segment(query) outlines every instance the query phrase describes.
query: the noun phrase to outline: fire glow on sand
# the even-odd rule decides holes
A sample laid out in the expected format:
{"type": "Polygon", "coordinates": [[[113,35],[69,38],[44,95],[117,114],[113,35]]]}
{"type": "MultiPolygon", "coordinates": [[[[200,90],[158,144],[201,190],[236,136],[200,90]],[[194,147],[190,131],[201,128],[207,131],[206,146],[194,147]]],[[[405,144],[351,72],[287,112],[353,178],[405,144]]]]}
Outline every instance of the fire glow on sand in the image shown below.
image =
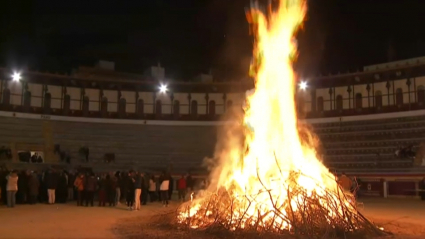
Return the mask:
{"type": "Polygon", "coordinates": [[[177,221],[182,225],[199,229],[217,226],[231,230],[254,230],[307,236],[307,238],[322,238],[327,235],[331,237],[361,231],[376,234],[382,232],[357,211],[354,199],[340,189],[330,171],[318,160],[311,134],[305,129],[299,129],[294,98],[296,88],[295,75],[292,66],[297,48],[294,36],[304,20],[307,8],[305,0],[280,0],[277,10],[266,15],[257,8],[252,8],[246,13],[255,39],[254,48],[254,59],[250,72],[256,76],[255,90],[247,96],[243,123],[236,129],[228,129],[223,139],[218,143],[215,157],[218,163],[212,171],[211,184],[193,200],[181,206],[178,210],[177,221]],[[242,132],[243,137],[233,132],[242,132]],[[303,132],[304,138],[300,136],[299,131],[303,132]]]}

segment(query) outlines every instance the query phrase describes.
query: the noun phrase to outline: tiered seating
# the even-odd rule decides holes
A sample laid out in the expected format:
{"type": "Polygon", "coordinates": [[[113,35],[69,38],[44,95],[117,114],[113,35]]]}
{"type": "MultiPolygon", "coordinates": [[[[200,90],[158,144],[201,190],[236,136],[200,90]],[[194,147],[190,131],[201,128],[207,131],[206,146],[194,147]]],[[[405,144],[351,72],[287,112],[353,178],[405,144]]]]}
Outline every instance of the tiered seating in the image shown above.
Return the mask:
{"type": "MultiPolygon", "coordinates": [[[[202,163],[204,157],[212,155],[216,140],[216,128],[211,126],[173,126],[112,124],[54,121],[47,121],[0,117],[0,145],[27,144],[46,145],[46,129],[51,131],[51,137],[54,144],[60,144],[61,150],[70,151],[72,165],[88,166],[102,171],[120,169],[124,170],[133,169],[159,170],[170,167],[178,171],[185,172],[190,169],[199,167],[202,163]],[[89,163],[84,162],[78,152],[83,145],[89,148],[89,163]],[[105,153],[115,153],[115,162],[108,164],[103,161],[105,153]]],[[[47,162],[52,161],[46,158],[47,162]]]]}
{"type": "MultiPolygon", "coordinates": [[[[71,155],[72,166],[79,165],[92,167],[99,171],[116,170],[126,170],[130,168],[152,170],[159,170],[170,166],[176,172],[184,172],[191,169],[199,168],[205,156],[213,156],[216,140],[216,126],[175,126],[94,123],[40,120],[0,117],[0,145],[11,146],[28,145],[47,146],[47,144],[59,144],[62,150],[68,151],[71,155]],[[90,148],[89,163],[84,162],[78,151],[83,146],[90,148]],[[103,161],[105,153],[115,153],[115,163],[108,164],[103,161]]],[[[425,140],[425,116],[372,120],[313,124],[313,129],[321,140],[321,151],[325,163],[330,167],[340,169],[351,169],[366,168],[374,170],[389,169],[412,168],[412,160],[396,158],[394,153],[397,148],[406,146],[411,144],[418,145],[425,140]]],[[[48,163],[57,159],[46,159],[48,163]]]]}
{"type": "Polygon", "coordinates": [[[395,157],[395,153],[396,149],[412,144],[416,146],[425,140],[425,116],[416,116],[415,117],[395,118],[374,120],[345,122],[314,124],[313,126],[315,131],[321,140],[322,144],[322,152],[325,163],[332,167],[339,168],[343,168],[374,167],[378,168],[393,167],[412,167],[412,162],[408,159],[402,159],[395,157]]]}

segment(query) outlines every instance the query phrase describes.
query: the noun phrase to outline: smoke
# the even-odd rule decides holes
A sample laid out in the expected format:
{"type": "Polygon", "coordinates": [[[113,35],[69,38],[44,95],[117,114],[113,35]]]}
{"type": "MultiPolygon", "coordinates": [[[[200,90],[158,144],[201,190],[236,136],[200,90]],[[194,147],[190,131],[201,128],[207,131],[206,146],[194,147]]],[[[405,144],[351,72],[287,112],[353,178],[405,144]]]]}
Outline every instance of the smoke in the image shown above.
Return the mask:
{"type": "Polygon", "coordinates": [[[250,1],[244,0],[235,0],[231,1],[217,0],[215,2],[216,9],[220,9],[219,12],[225,15],[225,21],[223,25],[223,38],[220,46],[219,47],[220,50],[214,54],[213,60],[213,64],[217,70],[215,78],[222,80],[240,80],[248,77],[249,67],[252,57],[252,39],[249,35],[249,26],[246,20],[245,11],[246,7],[249,7],[250,1]]]}
{"type": "Polygon", "coordinates": [[[208,157],[204,158],[204,165],[210,173],[210,189],[214,191],[219,184],[225,180],[227,175],[229,175],[234,172],[225,170],[232,170],[237,168],[241,168],[242,158],[244,154],[245,140],[246,129],[242,122],[244,116],[244,112],[238,108],[234,108],[228,112],[223,116],[223,120],[225,120],[229,123],[217,127],[217,140],[214,152],[214,156],[211,158],[208,157]],[[230,164],[234,164],[231,167],[230,164]],[[239,159],[241,160],[234,160],[239,159]]]}
{"type": "Polygon", "coordinates": [[[321,72],[323,68],[327,68],[324,66],[324,59],[326,52],[326,41],[328,36],[327,33],[326,15],[329,10],[324,6],[322,6],[320,1],[308,1],[308,10],[305,23],[304,22],[302,30],[299,31],[297,36],[298,50],[298,58],[294,65],[295,71],[302,77],[316,75],[321,72]]]}

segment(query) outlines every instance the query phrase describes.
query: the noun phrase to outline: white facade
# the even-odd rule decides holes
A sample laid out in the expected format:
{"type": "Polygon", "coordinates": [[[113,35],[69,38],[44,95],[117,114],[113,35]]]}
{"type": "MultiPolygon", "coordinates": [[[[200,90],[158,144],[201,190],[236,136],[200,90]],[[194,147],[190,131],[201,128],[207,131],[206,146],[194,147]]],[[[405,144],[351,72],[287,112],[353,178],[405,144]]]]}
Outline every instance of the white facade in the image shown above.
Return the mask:
{"type": "MultiPolygon", "coordinates": [[[[107,110],[112,113],[118,111],[119,99],[125,99],[127,113],[136,113],[137,109],[137,104],[136,99],[143,100],[144,110],[144,114],[153,114],[156,102],[161,100],[162,110],[162,114],[173,114],[173,103],[178,101],[180,115],[190,114],[192,103],[196,102],[198,115],[208,114],[207,105],[214,100],[215,108],[215,114],[219,115],[225,112],[226,105],[231,105],[237,107],[241,107],[245,98],[245,92],[225,94],[221,93],[209,93],[207,98],[205,93],[185,93],[179,92],[173,94],[173,101],[169,93],[125,91],[92,89],[85,89],[82,96],[82,89],[77,87],[66,87],[66,94],[70,96],[71,101],[70,106],[70,110],[82,110],[82,97],[87,97],[89,100],[89,111],[100,111],[100,103],[102,98],[106,98],[108,102],[107,110]]],[[[396,80],[385,82],[376,82],[369,85],[369,92],[367,84],[354,85],[350,85],[350,93],[347,86],[335,87],[331,88],[332,95],[329,88],[313,89],[298,92],[297,100],[299,104],[303,105],[300,109],[305,113],[315,111],[322,111],[353,109],[357,109],[357,97],[361,97],[361,108],[379,107],[379,102],[376,102],[376,96],[380,94],[382,97],[382,107],[388,106],[397,105],[397,94],[401,93],[401,98],[402,104],[417,103],[421,100],[418,96],[418,90],[425,90],[425,76],[421,77],[410,78],[410,87],[407,83],[407,79],[396,80]],[[338,98],[342,98],[342,109],[338,105],[338,98]],[[320,105],[323,99],[323,105],[320,105]]],[[[10,104],[18,106],[23,105],[23,94],[22,83],[18,82],[6,81],[0,80],[3,92],[7,86],[10,91],[10,104]]],[[[45,89],[51,96],[51,109],[61,109],[63,106],[63,87],[48,85],[45,89]]],[[[31,92],[31,107],[43,107],[43,85],[40,84],[28,83],[27,91],[31,92]]]]}
{"type": "MultiPolygon", "coordinates": [[[[31,94],[30,107],[43,107],[43,95],[50,92],[51,98],[51,102],[50,107],[53,111],[64,107],[64,101],[65,95],[69,95],[70,99],[70,110],[83,110],[83,105],[82,103],[84,98],[89,99],[88,110],[92,112],[100,111],[102,99],[108,101],[107,108],[108,113],[115,113],[119,111],[119,101],[124,99],[126,103],[125,113],[137,113],[137,103],[143,102],[143,114],[155,114],[155,104],[161,101],[161,114],[172,114],[174,109],[173,106],[178,101],[179,109],[179,114],[183,115],[192,113],[192,109],[196,110],[198,115],[204,115],[208,114],[207,108],[214,104],[214,115],[219,115],[225,112],[226,106],[231,105],[241,108],[245,93],[209,93],[207,98],[205,93],[185,93],[179,92],[171,94],[169,93],[134,91],[122,90],[123,91],[113,90],[104,90],[88,88],[84,89],[77,87],[64,87],[52,85],[47,85],[43,90],[43,85],[28,82],[27,89],[31,94]]],[[[0,80],[2,96],[6,88],[10,91],[10,105],[15,106],[21,106],[24,104],[23,97],[24,91],[22,83],[10,81],[0,80]]],[[[0,98],[3,102],[3,97],[0,98]]]]}

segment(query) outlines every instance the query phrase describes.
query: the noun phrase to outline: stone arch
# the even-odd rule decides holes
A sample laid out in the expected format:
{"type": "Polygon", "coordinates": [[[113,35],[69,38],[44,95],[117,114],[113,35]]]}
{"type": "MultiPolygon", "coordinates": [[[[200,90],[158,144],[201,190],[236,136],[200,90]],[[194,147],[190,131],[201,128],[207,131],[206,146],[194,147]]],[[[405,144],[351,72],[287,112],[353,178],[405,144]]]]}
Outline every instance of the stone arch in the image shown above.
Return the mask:
{"type": "Polygon", "coordinates": [[[382,99],[382,92],[380,91],[376,91],[375,94],[375,107],[380,108],[383,106],[382,99]]]}
{"type": "MultiPolygon", "coordinates": [[[[86,118],[89,114],[89,103],[90,101],[88,96],[83,96],[82,108],[83,116],[86,116],[86,118]]],[[[107,109],[107,106],[106,107],[107,109]]]]}
{"type": "Polygon", "coordinates": [[[31,97],[32,99],[31,92],[29,91],[25,91],[23,99],[23,105],[24,111],[30,111],[31,105],[31,97]]]}
{"type": "Polygon", "coordinates": [[[155,104],[156,104],[155,107],[155,114],[158,116],[162,115],[162,104],[161,100],[157,100],[155,104]]]}
{"type": "Polygon", "coordinates": [[[103,96],[101,100],[101,113],[102,117],[108,117],[108,101],[107,97],[103,96]]]}
{"type": "Polygon", "coordinates": [[[71,98],[69,94],[65,94],[67,95],[64,95],[63,108],[63,113],[64,115],[68,115],[70,110],[71,98]]]}
{"type": "Polygon", "coordinates": [[[324,110],[324,101],[323,96],[322,98],[321,96],[317,98],[317,111],[319,112],[323,112],[324,110]]]}
{"type": "Polygon", "coordinates": [[[51,93],[47,92],[44,95],[44,99],[43,103],[44,113],[48,114],[49,112],[50,114],[51,104],[51,93]]]}
{"type": "Polygon", "coordinates": [[[425,102],[425,87],[423,85],[419,85],[418,87],[417,85],[417,102],[421,105],[423,105],[425,102]]]}
{"type": "Polygon", "coordinates": [[[355,96],[355,109],[359,109],[363,108],[362,104],[363,98],[361,93],[357,93],[355,96]]]}
{"type": "Polygon", "coordinates": [[[208,110],[208,114],[212,116],[216,114],[216,104],[214,100],[210,100],[212,101],[209,101],[208,110]]]}
{"type": "Polygon", "coordinates": [[[10,89],[7,88],[3,90],[2,100],[2,104],[5,105],[9,105],[10,103],[10,89]]]}
{"type": "Polygon", "coordinates": [[[137,113],[139,117],[142,117],[144,114],[144,100],[142,99],[138,99],[137,106],[137,113]]]}
{"type": "Polygon", "coordinates": [[[198,104],[196,100],[192,100],[191,103],[191,115],[193,116],[197,116],[198,114],[198,104]]]}
{"type": "Polygon", "coordinates": [[[120,118],[125,118],[126,116],[126,99],[124,98],[120,98],[118,104],[118,113],[120,118]]]}
{"type": "Polygon", "coordinates": [[[403,105],[403,92],[401,88],[397,88],[396,91],[396,105],[399,105],[397,106],[403,105]]]}
{"type": "Polygon", "coordinates": [[[180,102],[177,100],[175,100],[173,104],[173,117],[174,119],[178,119],[180,116],[180,102]]]}
{"type": "Polygon", "coordinates": [[[336,110],[340,110],[339,111],[343,110],[343,97],[341,95],[337,95],[336,98],[336,110]]]}

